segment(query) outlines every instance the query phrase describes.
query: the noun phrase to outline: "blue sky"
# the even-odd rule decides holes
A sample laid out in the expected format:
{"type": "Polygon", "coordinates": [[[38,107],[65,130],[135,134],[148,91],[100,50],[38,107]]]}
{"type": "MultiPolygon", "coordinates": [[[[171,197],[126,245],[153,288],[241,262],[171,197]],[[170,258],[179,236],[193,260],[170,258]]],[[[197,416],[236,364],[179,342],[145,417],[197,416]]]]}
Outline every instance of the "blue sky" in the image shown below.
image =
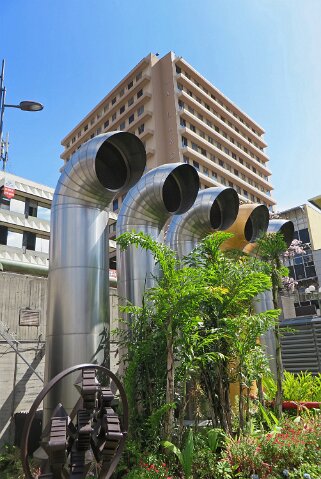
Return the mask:
{"type": "Polygon", "coordinates": [[[280,209],[302,204],[309,198],[321,193],[321,66],[320,52],[321,40],[321,0],[162,0],[156,1],[136,0],[3,0],[1,8],[1,29],[0,58],[6,58],[6,71],[7,103],[17,103],[23,99],[33,99],[44,103],[45,109],[39,113],[29,113],[6,108],[4,130],[10,133],[10,159],[7,167],[8,171],[54,187],[59,176],[61,147],[60,141],[71,129],[140,59],[150,52],[158,52],[161,56],[172,50],[185,59],[265,129],[275,198],[280,209]]]}

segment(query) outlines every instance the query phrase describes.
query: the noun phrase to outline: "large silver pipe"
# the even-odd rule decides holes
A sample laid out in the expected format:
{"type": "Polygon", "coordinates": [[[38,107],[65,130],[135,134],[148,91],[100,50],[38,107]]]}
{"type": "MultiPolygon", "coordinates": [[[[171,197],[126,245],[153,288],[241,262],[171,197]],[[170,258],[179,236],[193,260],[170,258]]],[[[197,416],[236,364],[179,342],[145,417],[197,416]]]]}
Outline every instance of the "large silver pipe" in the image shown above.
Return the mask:
{"type": "MultiPolygon", "coordinates": [[[[294,226],[293,222],[289,220],[279,219],[271,219],[268,224],[267,233],[278,233],[282,234],[285,242],[288,248],[290,246],[293,240],[294,236],[294,226]]],[[[255,251],[256,247],[256,242],[247,244],[243,251],[248,254],[250,254],[255,251]]]]}
{"type": "MultiPolygon", "coordinates": [[[[127,194],[119,213],[116,228],[117,236],[125,232],[135,231],[149,234],[153,239],[157,240],[163,227],[171,215],[185,213],[193,204],[196,198],[199,187],[199,178],[196,170],[188,164],[174,163],[160,166],[146,173],[141,179],[127,194]]],[[[117,250],[118,290],[119,296],[135,305],[141,305],[144,290],[154,285],[155,263],[151,253],[131,246],[124,251],[117,250]]]]}
{"type": "MultiPolygon", "coordinates": [[[[146,164],[146,154],[142,142],[133,134],[122,132],[113,132],[101,135],[85,143],[70,159],[60,177],[53,198],[51,213],[51,228],[48,307],[46,346],[45,380],[48,381],[64,369],[76,364],[99,361],[96,355],[101,333],[109,321],[108,260],[108,206],[115,196],[129,189],[140,179],[146,164]]],[[[45,415],[44,426],[49,418],[49,413],[61,402],[67,411],[73,407],[78,396],[72,383],[66,384],[59,383],[47,398],[44,408],[45,415]]]]}
{"type": "Polygon", "coordinates": [[[166,242],[172,249],[176,250],[179,258],[183,257],[190,253],[203,238],[214,231],[225,230],[233,224],[237,216],[239,209],[239,199],[235,189],[228,187],[214,187],[199,191],[196,201],[190,209],[183,215],[175,215],[172,219],[166,235],[166,242]]]}

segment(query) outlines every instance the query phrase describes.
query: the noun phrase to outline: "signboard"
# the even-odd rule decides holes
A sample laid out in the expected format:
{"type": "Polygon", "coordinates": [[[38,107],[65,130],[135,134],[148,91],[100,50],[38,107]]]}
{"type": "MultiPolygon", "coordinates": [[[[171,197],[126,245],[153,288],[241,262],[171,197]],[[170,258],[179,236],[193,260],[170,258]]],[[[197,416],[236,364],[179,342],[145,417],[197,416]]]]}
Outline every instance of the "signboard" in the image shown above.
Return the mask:
{"type": "Polygon", "coordinates": [[[3,195],[5,198],[12,199],[15,195],[15,184],[14,180],[8,179],[10,178],[5,178],[3,189],[3,195]]]}

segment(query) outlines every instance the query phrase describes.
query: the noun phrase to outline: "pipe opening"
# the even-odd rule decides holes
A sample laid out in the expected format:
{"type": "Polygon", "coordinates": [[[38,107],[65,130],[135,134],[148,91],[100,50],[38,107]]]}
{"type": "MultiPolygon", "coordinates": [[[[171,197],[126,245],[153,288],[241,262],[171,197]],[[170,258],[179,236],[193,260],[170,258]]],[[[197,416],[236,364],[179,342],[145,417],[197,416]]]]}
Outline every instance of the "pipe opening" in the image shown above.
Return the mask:
{"type": "Polygon", "coordinates": [[[146,166],[146,153],[142,141],[133,134],[125,132],[115,132],[101,145],[97,153],[95,161],[95,168],[98,179],[103,186],[108,189],[114,191],[121,190],[126,191],[138,181],[142,175],[146,166]]]}
{"type": "Polygon", "coordinates": [[[219,229],[221,225],[222,221],[222,213],[221,208],[217,199],[213,202],[213,204],[210,211],[210,222],[213,229],[219,229]]]}
{"type": "Polygon", "coordinates": [[[265,233],[268,227],[269,219],[269,212],[267,207],[263,205],[259,205],[253,210],[248,219],[245,225],[244,234],[246,240],[251,243],[255,242],[263,233],[265,233]]]}
{"type": "Polygon", "coordinates": [[[284,240],[288,248],[290,246],[293,240],[294,236],[294,226],[292,222],[293,221],[288,221],[281,226],[279,232],[282,233],[284,240]]]}
{"type": "Polygon", "coordinates": [[[210,220],[211,224],[214,229],[225,230],[229,228],[235,221],[239,210],[239,200],[237,192],[232,188],[224,188],[219,194],[213,204],[210,213],[210,220]]]}
{"type": "Polygon", "coordinates": [[[123,155],[118,148],[108,141],[105,141],[98,150],[95,161],[95,168],[98,180],[106,188],[110,190],[117,190],[121,188],[126,184],[128,175],[128,166],[123,155]]]}
{"type": "Polygon", "coordinates": [[[199,188],[199,178],[196,170],[190,165],[186,164],[182,164],[173,169],[173,170],[168,176],[165,181],[162,190],[164,204],[168,212],[178,214],[184,213],[194,204],[199,188]]]}

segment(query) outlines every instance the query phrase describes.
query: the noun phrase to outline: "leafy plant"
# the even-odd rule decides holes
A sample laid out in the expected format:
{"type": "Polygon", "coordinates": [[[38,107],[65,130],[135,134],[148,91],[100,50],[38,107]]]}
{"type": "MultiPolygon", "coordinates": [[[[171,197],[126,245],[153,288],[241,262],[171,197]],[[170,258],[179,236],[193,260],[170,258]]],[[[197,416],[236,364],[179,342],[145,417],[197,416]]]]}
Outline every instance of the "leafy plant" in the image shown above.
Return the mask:
{"type": "Polygon", "coordinates": [[[188,433],[188,434],[184,448],[181,450],[176,446],[172,443],[168,441],[164,441],[162,444],[165,448],[174,453],[178,459],[182,468],[186,479],[190,479],[192,472],[193,457],[194,449],[194,443],[193,432],[191,428],[188,433]]]}

